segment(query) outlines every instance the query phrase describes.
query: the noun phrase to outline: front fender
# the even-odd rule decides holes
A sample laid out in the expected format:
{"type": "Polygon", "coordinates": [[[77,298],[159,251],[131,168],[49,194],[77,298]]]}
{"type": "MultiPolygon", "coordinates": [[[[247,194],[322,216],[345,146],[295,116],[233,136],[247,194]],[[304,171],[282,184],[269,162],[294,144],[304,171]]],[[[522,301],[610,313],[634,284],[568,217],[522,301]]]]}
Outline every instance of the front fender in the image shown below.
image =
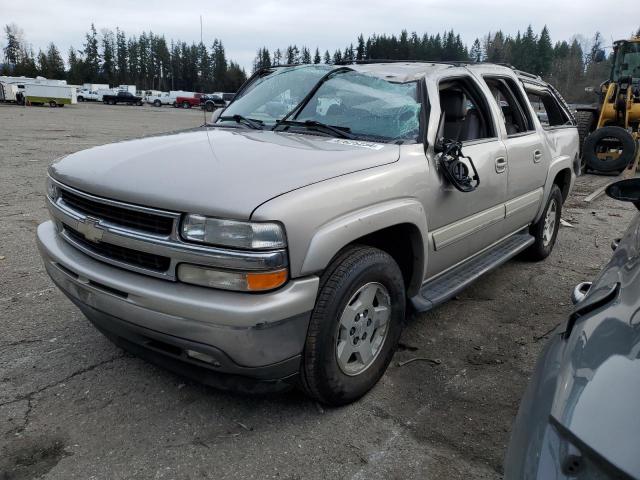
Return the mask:
{"type": "Polygon", "coordinates": [[[418,265],[414,265],[414,270],[421,280],[424,276],[424,254],[425,250],[422,239],[427,238],[427,228],[426,215],[422,204],[417,200],[410,198],[401,198],[375,204],[337,217],[319,227],[312,238],[301,268],[301,274],[309,274],[323,270],[329,263],[336,253],[346,246],[360,238],[389,227],[404,224],[412,225],[420,232],[416,258],[418,265]]]}

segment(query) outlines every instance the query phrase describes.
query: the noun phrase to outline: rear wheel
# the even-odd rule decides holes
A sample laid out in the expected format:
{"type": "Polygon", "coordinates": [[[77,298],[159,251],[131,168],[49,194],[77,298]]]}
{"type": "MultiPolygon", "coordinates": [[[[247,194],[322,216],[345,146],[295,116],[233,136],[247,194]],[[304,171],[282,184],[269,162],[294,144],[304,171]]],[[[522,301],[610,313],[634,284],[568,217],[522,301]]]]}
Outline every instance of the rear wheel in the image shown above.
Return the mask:
{"type": "Polygon", "coordinates": [[[155,100],[154,103],[153,103],[155,107],[161,107],[162,104],[160,100],[155,100]]]}
{"type": "Polygon", "coordinates": [[[330,405],[343,405],[358,399],[372,388],[385,372],[392,358],[404,324],[406,298],[402,273],[393,258],[381,250],[364,246],[353,246],[345,250],[328,268],[322,277],[317,301],[309,325],[301,369],[301,382],[306,392],[317,400],[330,405]]]}
{"type": "Polygon", "coordinates": [[[561,217],[563,200],[562,194],[558,185],[554,184],[552,187],[546,207],[540,219],[535,224],[530,227],[530,232],[536,241],[526,250],[525,254],[530,260],[537,261],[543,260],[549,256],[553,249],[556,241],[559,229],[561,217]]]}
{"type": "Polygon", "coordinates": [[[53,108],[57,107],[57,105],[56,101],[52,100],[50,102],[49,100],[49,105],[52,109],[53,108]]]}
{"type": "Polygon", "coordinates": [[[205,110],[208,112],[213,112],[214,110],[214,105],[211,103],[206,103],[205,106],[205,110]]]}
{"type": "Polygon", "coordinates": [[[185,101],[182,103],[182,107],[185,109],[191,108],[191,104],[190,106],[189,102],[185,101]]]}

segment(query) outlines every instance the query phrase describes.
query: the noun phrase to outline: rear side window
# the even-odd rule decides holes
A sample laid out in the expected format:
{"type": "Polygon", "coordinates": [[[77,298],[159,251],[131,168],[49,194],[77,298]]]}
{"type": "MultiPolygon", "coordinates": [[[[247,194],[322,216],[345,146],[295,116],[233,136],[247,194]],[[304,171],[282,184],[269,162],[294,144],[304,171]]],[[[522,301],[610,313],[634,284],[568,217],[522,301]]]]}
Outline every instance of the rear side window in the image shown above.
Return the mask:
{"type": "Polygon", "coordinates": [[[512,136],[534,131],[534,125],[528,110],[526,103],[520,90],[512,79],[501,77],[485,77],[485,80],[499,108],[508,135],[512,136]]]}
{"type": "Polygon", "coordinates": [[[527,94],[530,102],[543,127],[548,128],[561,126],[572,125],[572,121],[559,103],[556,97],[550,91],[546,90],[537,91],[528,90],[527,94]]]}

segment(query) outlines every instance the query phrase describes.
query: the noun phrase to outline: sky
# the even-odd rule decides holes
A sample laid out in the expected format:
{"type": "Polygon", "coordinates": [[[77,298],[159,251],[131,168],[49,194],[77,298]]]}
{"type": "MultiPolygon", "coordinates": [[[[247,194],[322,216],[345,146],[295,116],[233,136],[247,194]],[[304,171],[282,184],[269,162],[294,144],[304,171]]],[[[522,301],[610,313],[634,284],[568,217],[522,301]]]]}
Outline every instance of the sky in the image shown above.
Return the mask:
{"type": "MultiPolygon", "coordinates": [[[[576,33],[590,39],[597,30],[601,32],[608,46],[614,40],[627,37],[640,27],[640,16],[619,14],[637,10],[637,3],[630,0],[616,1],[616,14],[606,21],[601,0],[546,0],[524,1],[489,0],[310,0],[212,0],[208,1],[182,0],[156,0],[148,2],[120,0],[95,1],[61,0],[0,0],[0,25],[15,23],[24,30],[25,39],[37,51],[53,41],[65,55],[69,47],[82,48],[85,34],[93,21],[97,30],[121,28],[128,36],[150,31],[170,39],[199,42],[200,38],[200,14],[203,18],[203,40],[209,46],[216,37],[223,41],[228,57],[238,62],[249,71],[257,49],[264,46],[270,50],[283,49],[289,44],[305,45],[313,51],[317,46],[332,53],[337,48],[342,49],[361,33],[366,37],[374,33],[398,33],[402,30],[433,33],[454,29],[469,47],[475,38],[497,30],[513,35],[531,24],[537,34],[547,24],[553,41],[570,40],[576,33]]],[[[5,44],[4,35],[0,40],[0,48],[5,44]]]]}

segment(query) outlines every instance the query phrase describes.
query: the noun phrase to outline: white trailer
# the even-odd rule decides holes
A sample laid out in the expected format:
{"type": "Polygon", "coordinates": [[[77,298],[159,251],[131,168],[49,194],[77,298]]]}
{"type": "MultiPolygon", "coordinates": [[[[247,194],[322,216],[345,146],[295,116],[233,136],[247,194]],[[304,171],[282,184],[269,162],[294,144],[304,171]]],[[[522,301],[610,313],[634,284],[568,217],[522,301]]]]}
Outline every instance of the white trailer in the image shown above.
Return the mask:
{"type": "Polygon", "coordinates": [[[52,107],[59,106],[61,107],[65,105],[77,103],[77,95],[75,87],[65,86],[30,84],[18,84],[19,92],[15,95],[18,102],[32,105],[43,104],[47,104],[52,107]]]}

